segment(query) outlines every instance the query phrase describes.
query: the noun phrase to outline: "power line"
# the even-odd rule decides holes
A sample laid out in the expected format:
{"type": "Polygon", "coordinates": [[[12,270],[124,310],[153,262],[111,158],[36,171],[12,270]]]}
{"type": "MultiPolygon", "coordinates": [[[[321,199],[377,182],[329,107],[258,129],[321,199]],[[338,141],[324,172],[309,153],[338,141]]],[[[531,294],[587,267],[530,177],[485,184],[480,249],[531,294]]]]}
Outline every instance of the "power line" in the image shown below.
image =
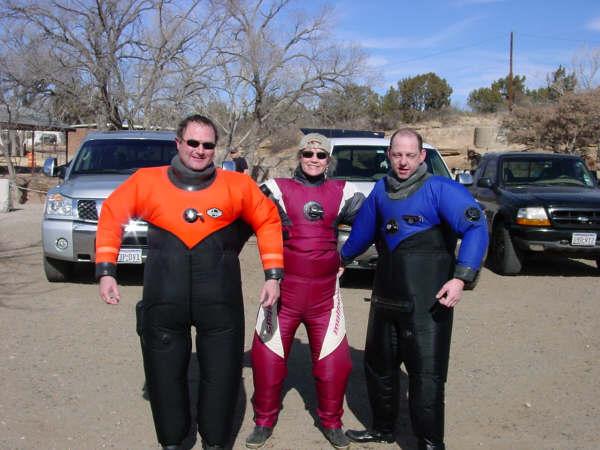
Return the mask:
{"type": "Polygon", "coordinates": [[[496,37],[481,41],[477,43],[454,48],[441,51],[418,57],[397,61],[395,63],[404,63],[416,61],[426,59],[437,56],[454,52],[469,48],[477,47],[481,45],[494,40],[498,40],[500,37],[496,37]]]}
{"type": "Polygon", "coordinates": [[[572,42],[587,43],[596,44],[600,44],[600,41],[586,40],[574,39],[557,37],[553,36],[545,36],[533,35],[525,33],[518,33],[519,37],[526,37],[544,40],[550,40],[561,41],[572,42]]]}
{"type": "MultiPolygon", "coordinates": [[[[478,47],[489,42],[504,39],[503,36],[498,35],[498,36],[481,41],[475,44],[471,44],[440,51],[425,55],[407,59],[398,61],[395,63],[405,63],[422,60],[442,55],[451,53],[470,48],[478,47]]],[[[552,40],[593,44],[600,44],[600,41],[581,40],[546,36],[540,36],[518,33],[518,36],[546,40],[552,40]]]]}

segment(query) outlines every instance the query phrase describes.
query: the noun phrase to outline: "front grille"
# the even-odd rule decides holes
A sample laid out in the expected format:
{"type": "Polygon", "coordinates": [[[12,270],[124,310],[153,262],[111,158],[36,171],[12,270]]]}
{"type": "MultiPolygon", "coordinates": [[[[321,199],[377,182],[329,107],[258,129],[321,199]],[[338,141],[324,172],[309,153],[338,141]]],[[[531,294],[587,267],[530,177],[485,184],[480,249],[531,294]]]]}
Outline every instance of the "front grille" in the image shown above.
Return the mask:
{"type": "Polygon", "coordinates": [[[569,227],[570,228],[595,229],[600,228],[600,209],[596,210],[584,209],[550,208],[549,211],[551,220],[556,227],[561,228],[569,227]]]}
{"type": "Polygon", "coordinates": [[[97,222],[98,220],[98,212],[95,200],[78,200],[77,205],[78,215],[81,220],[97,222]]]}

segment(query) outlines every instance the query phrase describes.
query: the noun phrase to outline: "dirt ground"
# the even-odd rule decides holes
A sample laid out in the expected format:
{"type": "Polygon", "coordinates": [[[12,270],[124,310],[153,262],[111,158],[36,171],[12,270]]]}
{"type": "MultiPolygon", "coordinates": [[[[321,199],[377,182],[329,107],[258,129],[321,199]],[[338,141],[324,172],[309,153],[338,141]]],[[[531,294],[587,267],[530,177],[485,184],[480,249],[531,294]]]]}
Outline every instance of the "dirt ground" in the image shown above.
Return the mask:
{"type": "MultiPolygon", "coordinates": [[[[110,307],[99,300],[89,267],[79,272],[75,283],[51,284],[45,280],[41,263],[40,228],[42,204],[28,203],[0,217],[0,449],[158,449],[148,402],[142,397],[143,373],[134,322],[134,306],[141,294],[139,269],[121,272],[123,303],[110,307]]],[[[600,449],[600,309],[598,305],[600,278],[594,264],[580,261],[538,261],[517,277],[500,277],[485,268],[476,291],[466,292],[456,311],[446,402],[446,438],[448,450],[480,449],[600,449]]],[[[315,401],[306,335],[301,331],[292,354],[280,420],[265,449],[315,450],[331,448],[314,425],[315,401]]],[[[366,273],[349,273],[343,292],[348,332],[354,367],[347,392],[344,421],[347,428],[360,428],[370,422],[362,365],[370,280],[366,273]]],[[[256,298],[262,278],[255,245],[249,242],[242,255],[246,309],[246,349],[250,344],[256,310],[256,298]]],[[[240,449],[253,424],[250,399],[253,391],[251,372],[247,357],[238,411],[233,419],[235,431],[233,449],[240,449]]],[[[406,402],[402,401],[396,436],[400,449],[414,449],[406,402]]],[[[375,449],[394,448],[389,444],[353,446],[355,448],[375,449]]],[[[192,392],[197,381],[197,366],[190,367],[192,392]]],[[[406,388],[406,377],[402,375],[402,385],[406,388]]],[[[198,439],[194,448],[202,448],[198,439]]]]}

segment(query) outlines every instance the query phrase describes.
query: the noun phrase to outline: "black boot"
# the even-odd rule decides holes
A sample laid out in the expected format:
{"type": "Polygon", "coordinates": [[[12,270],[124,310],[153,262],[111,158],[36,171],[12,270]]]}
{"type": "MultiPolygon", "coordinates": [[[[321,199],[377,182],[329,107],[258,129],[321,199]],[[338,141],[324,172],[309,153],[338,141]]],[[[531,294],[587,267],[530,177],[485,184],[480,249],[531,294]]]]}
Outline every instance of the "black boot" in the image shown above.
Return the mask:
{"type": "Polygon", "coordinates": [[[375,430],[370,430],[365,430],[360,431],[356,430],[347,430],[346,435],[351,441],[359,443],[378,442],[392,443],[396,441],[395,440],[393,433],[388,433],[382,432],[375,430]]]}
{"type": "Polygon", "coordinates": [[[350,445],[350,441],[345,435],[341,428],[322,428],[322,432],[324,435],[334,448],[342,450],[348,449],[350,445]]]}
{"type": "Polygon", "coordinates": [[[165,450],[180,450],[180,445],[165,445],[167,446],[162,446],[162,449],[165,450]]]}
{"type": "Polygon", "coordinates": [[[418,442],[418,450],[445,450],[445,446],[444,443],[439,443],[437,444],[433,443],[427,439],[419,439],[418,442]]]}
{"type": "Polygon", "coordinates": [[[255,426],[253,431],[247,438],[245,442],[246,447],[252,449],[256,449],[262,447],[273,433],[273,427],[255,426]]]}

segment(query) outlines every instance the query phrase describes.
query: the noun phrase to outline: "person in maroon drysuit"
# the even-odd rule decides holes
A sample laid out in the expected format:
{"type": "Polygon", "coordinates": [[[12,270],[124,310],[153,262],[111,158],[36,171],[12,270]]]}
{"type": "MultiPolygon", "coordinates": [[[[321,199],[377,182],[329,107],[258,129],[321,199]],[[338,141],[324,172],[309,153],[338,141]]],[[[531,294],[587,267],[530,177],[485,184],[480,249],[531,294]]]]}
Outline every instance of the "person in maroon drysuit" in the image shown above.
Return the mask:
{"type": "Polygon", "coordinates": [[[330,141],[323,135],[312,133],[303,137],[298,155],[299,163],[291,179],[269,179],[262,187],[263,192],[276,202],[282,219],[284,236],[284,277],[281,283],[281,294],[279,304],[259,310],[252,348],[252,365],[255,392],[253,398],[255,428],[246,441],[247,448],[260,448],[271,435],[281,406],[281,388],[287,372],[286,365],[295,333],[301,322],[305,325],[308,334],[318,398],[317,412],[323,434],[335,448],[345,449],[350,445],[342,430],[343,399],[351,369],[351,362],[346,334],[343,307],[339,292],[340,258],[337,249],[337,227],[339,223],[351,224],[365,197],[351,185],[342,180],[328,180],[325,174],[332,159],[330,141]]]}

